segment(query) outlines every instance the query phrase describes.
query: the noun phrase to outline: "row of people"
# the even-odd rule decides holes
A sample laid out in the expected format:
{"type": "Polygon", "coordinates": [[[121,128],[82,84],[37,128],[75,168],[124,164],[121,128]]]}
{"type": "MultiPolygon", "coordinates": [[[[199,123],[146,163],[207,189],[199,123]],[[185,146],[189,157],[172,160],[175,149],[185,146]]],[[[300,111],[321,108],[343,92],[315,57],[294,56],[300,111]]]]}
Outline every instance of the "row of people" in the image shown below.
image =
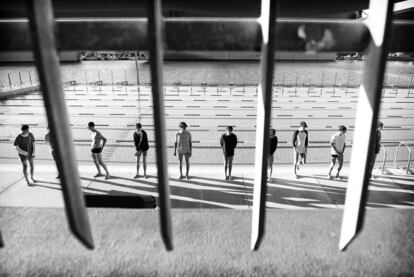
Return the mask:
{"type": "MultiPolygon", "coordinates": [[[[186,178],[189,179],[190,161],[192,154],[192,137],[185,122],[180,122],[179,126],[180,130],[175,134],[174,153],[176,157],[178,153],[180,179],[186,178]],[[186,164],[186,170],[185,175],[183,175],[183,157],[186,164]]],[[[27,161],[30,166],[30,176],[34,184],[36,182],[33,176],[34,172],[33,158],[35,157],[35,139],[32,133],[29,133],[29,125],[22,125],[22,133],[17,136],[14,142],[15,147],[23,166],[23,174],[28,185],[32,185],[30,184],[27,172],[27,161]]],[[[107,167],[102,158],[102,152],[106,144],[107,140],[95,127],[94,122],[88,122],[88,128],[90,133],[91,143],[91,155],[98,172],[94,177],[101,177],[110,178],[110,174],[107,167]],[[102,173],[101,166],[104,170],[105,174],[102,173]]],[[[306,122],[302,121],[299,128],[293,132],[292,143],[294,157],[293,168],[294,176],[299,177],[297,172],[302,164],[306,164],[307,152],[309,141],[309,135],[306,122]]],[[[340,125],[337,132],[333,134],[330,141],[331,151],[331,161],[328,172],[328,178],[332,178],[332,171],[337,161],[339,162],[335,178],[341,178],[340,174],[343,164],[346,145],[346,138],[345,134],[347,130],[346,126],[340,125]]],[[[233,132],[233,126],[227,126],[225,132],[220,139],[220,145],[223,152],[225,180],[232,180],[232,167],[233,159],[238,142],[237,137],[233,132]]],[[[142,156],[143,173],[143,177],[148,178],[146,173],[147,167],[146,159],[149,148],[148,136],[140,123],[135,124],[135,131],[133,135],[133,139],[136,151],[136,173],[134,178],[140,178],[140,161],[142,156]]],[[[268,160],[268,180],[272,179],[274,155],[278,145],[278,140],[275,129],[270,129],[270,144],[268,160]]],[[[376,132],[375,149],[375,154],[370,166],[370,172],[372,172],[376,157],[380,150],[382,124],[380,121],[376,132]]],[[[56,155],[53,142],[48,127],[48,132],[45,136],[45,142],[49,143],[52,156],[56,161],[56,155]]]]}

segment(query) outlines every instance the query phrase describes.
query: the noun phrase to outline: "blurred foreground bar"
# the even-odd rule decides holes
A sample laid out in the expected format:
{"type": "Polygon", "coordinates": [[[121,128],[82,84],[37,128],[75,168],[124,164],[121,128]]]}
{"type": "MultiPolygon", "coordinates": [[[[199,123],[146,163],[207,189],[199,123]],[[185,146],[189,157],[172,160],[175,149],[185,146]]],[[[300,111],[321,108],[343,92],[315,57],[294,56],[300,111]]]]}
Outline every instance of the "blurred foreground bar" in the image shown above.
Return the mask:
{"type": "Polygon", "coordinates": [[[31,32],[27,34],[27,39],[32,39],[37,71],[39,75],[45,109],[53,143],[53,147],[56,152],[56,165],[61,178],[60,178],[66,213],[71,232],[87,247],[93,250],[94,246],[92,233],[84,201],[76,156],[69,122],[69,118],[66,104],[60,72],[59,62],[55,40],[53,33],[53,17],[51,0],[40,1],[32,0],[27,2],[28,6],[28,13],[30,17],[30,27],[31,32]]]}
{"type": "MultiPolygon", "coordinates": [[[[175,51],[260,51],[262,42],[260,27],[256,19],[240,19],[218,18],[209,19],[191,18],[184,19],[165,19],[164,40],[164,50],[175,51]]],[[[275,37],[280,40],[276,46],[274,51],[303,51],[328,52],[362,51],[367,47],[370,40],[369,32],[363,21],[353,20],[313,20],[281,19],[276,21],[275,37]],[[316,48],[310,46],[312,40],[319,42],[316,48]],[[300,38],[298,33],[306,34],[306,38],[300,38]]],[[[59,19],[55,21],[55,28],[58,30],[56,40],[59,50],[142,50],[149,49],[147,19],[126,18],[122,19],[73,19],[59,19]]],[[[27,19],[19,20],[0,20],[0,51],[26,51],[32,49],[27,19]]],[[[414,37],[414,21],[397,21],[392,24],[389,51],[408,52],[414,50],[414,40],[406,38],[414,37]]]]}

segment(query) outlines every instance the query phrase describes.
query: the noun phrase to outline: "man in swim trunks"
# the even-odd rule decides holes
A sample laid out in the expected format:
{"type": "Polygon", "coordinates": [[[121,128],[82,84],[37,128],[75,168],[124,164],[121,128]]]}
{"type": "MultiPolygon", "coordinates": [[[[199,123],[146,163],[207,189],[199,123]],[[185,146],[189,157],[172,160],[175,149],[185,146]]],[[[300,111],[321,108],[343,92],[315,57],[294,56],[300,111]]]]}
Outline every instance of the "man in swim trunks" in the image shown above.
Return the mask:
{"type": "Polygon", "coordinates": [[[185,157],[186,165],[186,179],[189,179],[189,175],[190,163],[189,158],[191,157],[192,153],[192,137],[190,132],[186,130],[188,125],[184,122],[180,122],[179,126],[180,130],[176,133],[176,138],[174,146],[174,155],[175,157],[178,151],[179,163],[179,167],[180,175],[179,179],[183,179],[184,177],[182,173],[182,162],[183,156],[185,157]]]}
{"type": "Polygon", "coordinates": [[[270,151],[268,160],[268,164],[269,174],[268,181],[271,181],[271,179],[273,168],[274,154],[277,148],[278,143],[278,139],[276,135],[276,131],[275,129],[271,129],[270,132],[270,151]]]}
{"type": "Polygon", "coordinates": [[[107,141],[107,140],[100,132],[95,129],[95,125],[94,122],[89,122],[88,125],[88,129],[90,130],[91,142],[91,149],[92,157],[98,171],[98,173],[93,177],[99,177],[104,176],[101,171],[100,166],[102,166],[106,172],[105,179],[109,179],[110,175],[108,170],[102,159],[102,151],[107,141]],[[103,142],[102,144],[101,146],[101,142],[103,142]]]}
{"type": "Polygon", "coordinates": [[[29,181],[27,173],[27,160],[30,165],[30,171],[31,179],[34,183],[38,182],[33,178],[34,171],[34,167],[33,160],[35,156],[35,139],[32,133],[29,132],[29,125],[22,125],[21,129],[22,133],[17,136],[14,142],[14,146],[18,154],[23,167],[23,171],[24,177],[28,186],[33,186],[29,181]]]}
{"type": "Polygon", "coordinates": [[[220,144],[222,148],[224,157],[225,180],[231,180],[232,178],[231,173],[232,169],[232,165],[234,154],[234,149],[236,148],[237,144],[237,136],[231,132],[233,131],[233,126],[227,126],[226,128],[226,132],[221,136],[220,140],[220,144]],[[228,176],[227,173],[227,168],[228,170],[228,176]]]}
{"type": "Polygon", "coordinates": [[[137,163],[136,174],[134,178],[138,178],[139,176],[140,159],[141,155],[142,155],[144,175],[144,178],[147,178],[146,171],[147,166],[146,161],[147,152],[149,148],[147,133],[142,129],[142,125],[138,122],[136,125],[136,130],[133,135],[134,143],[136,149],[136,153],[135,154],[137,163]]]}
{"type": "Polygon", "coordinates": [[[299,166],[298,164],[306,163],[306,157],[308,145],[308,131],[306,130],[308,126],[307,126],[306,122],[302,121],[301,123],[300,121],[300,127],[294,132],[292,140],[292,143],[294,151],[294,165],[293,163],[294,173],[295,175],[298,179],[297,170],[299,170],[299,166]],[[299,158],[300,155],[300,160],[299,158]]]}
{"type": "Polygon", "coordinates": [[[341,176],[339,174],[342,168],[343,163],[344,159],[343,155],[346,147],[346,138],[345,134],[347,130],[346,126],[340,125],[338,129],[338,132],[331,136],[331,163],[329,169],[328,178],[330,179],[332,178],[331,174],[332,170],[335,165],[336,160],[338,160],[338,169],[337,173],[335,177],[341,180],[341,176]]]}

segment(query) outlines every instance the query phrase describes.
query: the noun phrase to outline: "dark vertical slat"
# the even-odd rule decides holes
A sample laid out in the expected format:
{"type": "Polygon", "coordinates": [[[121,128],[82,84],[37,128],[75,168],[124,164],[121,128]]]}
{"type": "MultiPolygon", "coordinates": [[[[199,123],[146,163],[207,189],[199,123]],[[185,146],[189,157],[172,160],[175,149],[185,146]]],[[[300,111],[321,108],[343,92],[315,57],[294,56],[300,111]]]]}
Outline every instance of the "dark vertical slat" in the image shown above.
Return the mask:
{"type": "Polygon", "coordinates": [[[30,22],[32,41],[36,63],[41,84],[46,113],[52,136],[57,157],[56,162],[59,173],[61,177],[61,182],[66,212],[70,228],[74,235],[88,248],[93,249],[94,245],[88,217],[85,206],[73,143],[64,95],[59,67],[59,61],[55,45],[53,14],[50,0],[39,1],[33,0],[29,0],[27,3],[30,22]]]}
{"type": "Polygon", "coordinates": [[[258,250],[264,235],[265,227],[266,196],[267,186],[267,166],[269,151],[269,132],[271,120],[272,87],[274,66],[274,38],[276,21],[276,0],[262,0],[262,8],[260,20],[263,39],[261,54],[261,70],[260,83],[258,91],[257,110],[257,119],[255,163],[255,178],[254,185],[253,206],[252,223],[251,246],[251,250],[258,250]]]}
{"type": "Polygon", "coordinates": [[[165,133],[166,127],[165,120],[164,103],[162,69],[163,64],[162,39],[162,29],[161,6],[160,0],[148,0],[148,35],[150,51],[151,82],[152,86],[152,93],[154,112],[154,129],[155,136],[158,179],[159,206],[161,235],[167,250],[173,250],[170,196],[168,178],[166,134],[165,133]]]}
{"type": "Polygon", "coordinates": [[[371,41],[368,47],[368,53],[364,68],[364,74],[362,83],[359,92],[359,98],[357,108],[349,178],[343,217],[339,249],[343,251],[362,229],[363,223],[370,176],[370,167],[369,165],[374,154],[375,135],[380,107],[381,96],[383,83],[387,52],[387,45],[389,39],[393,5],[392,1],[383,1],[371,0],[370,5],[370,16],[368,24],[371,35],[371,41]]]}

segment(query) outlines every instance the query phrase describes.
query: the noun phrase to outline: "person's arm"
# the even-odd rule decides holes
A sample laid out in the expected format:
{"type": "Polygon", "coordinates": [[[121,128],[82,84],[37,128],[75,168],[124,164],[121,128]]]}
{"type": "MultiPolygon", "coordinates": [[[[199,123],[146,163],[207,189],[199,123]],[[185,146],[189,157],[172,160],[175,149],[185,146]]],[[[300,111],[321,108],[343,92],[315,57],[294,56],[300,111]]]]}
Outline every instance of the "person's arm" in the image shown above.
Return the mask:
{"type": "Polygon", "coordinates": [[[299,130],[296,130],[293,135],[292,140],[292,144],[293,148],[296,148],[296,142],[298,131],[299,130]]]}
{"type": "Polygon", "coordinates": [[[344,144],[341,154],[342,156],[344,152],[346,147],[346,143],[344,141],[344,144]]]}
{"type": "Polygon", "coordinates": [[[30,156],[35,157],[35,139],[32,133],[29,133],[30,137],[31,135],[32,141],[32,155],[30,156]]]}
{"type": "Polygon", "coordinates": [[[307,152],[308,144],[308,131],[305,131],[306,135],[305,144],[305,149],[306,147],[305,152],[306,153],[307,152]]]}
{"type": "Polygon", "coordinates": [[[336,153],[340,154],[340,153],[336,147],[335,146],[335,142],[332,142],[331,140],[331,147],[333,147],[333,148],[336,152],[336,153]]]}
{"type": "Polygon", "coordinates": [[[178,139],[178,133],[176,133],[176,139],[174,145],[174,156],[176,156],[177,145],[178,139]]]}
{"type": "Polygon", "coordinates": [[[27,156],[28,154],[28,152],[23,150],[18,146],[15,146],[16,151],[20,154],[24,156],[27,156]]]}
{"type": "Polygon", "coordinates": [[[97,132],[97,134],[100,138],[101,139],[102,139],[103,143],[102,146],[102,150],[106,144],[107,140],[100,132],[97,132]]]}
{"type": "Polygon", "coordinates": [[[223,136],[225,135],[222,135],[220,139],[220,144],[222,149],[224,145],[224,140],[223,136]]]}
{"type": "Polygon", "coordinates": [[[136,133],[134,131],[133,137],[134,145],[137,149],[138,145],[138,142],[136,133]]]}
{"type": "Polygon", "coordinates": [[[234,135],[235,140],[234,147],[235,149],[237,146],[238,140],[237,142],[237,137],[238,136],[234,135]]]}

